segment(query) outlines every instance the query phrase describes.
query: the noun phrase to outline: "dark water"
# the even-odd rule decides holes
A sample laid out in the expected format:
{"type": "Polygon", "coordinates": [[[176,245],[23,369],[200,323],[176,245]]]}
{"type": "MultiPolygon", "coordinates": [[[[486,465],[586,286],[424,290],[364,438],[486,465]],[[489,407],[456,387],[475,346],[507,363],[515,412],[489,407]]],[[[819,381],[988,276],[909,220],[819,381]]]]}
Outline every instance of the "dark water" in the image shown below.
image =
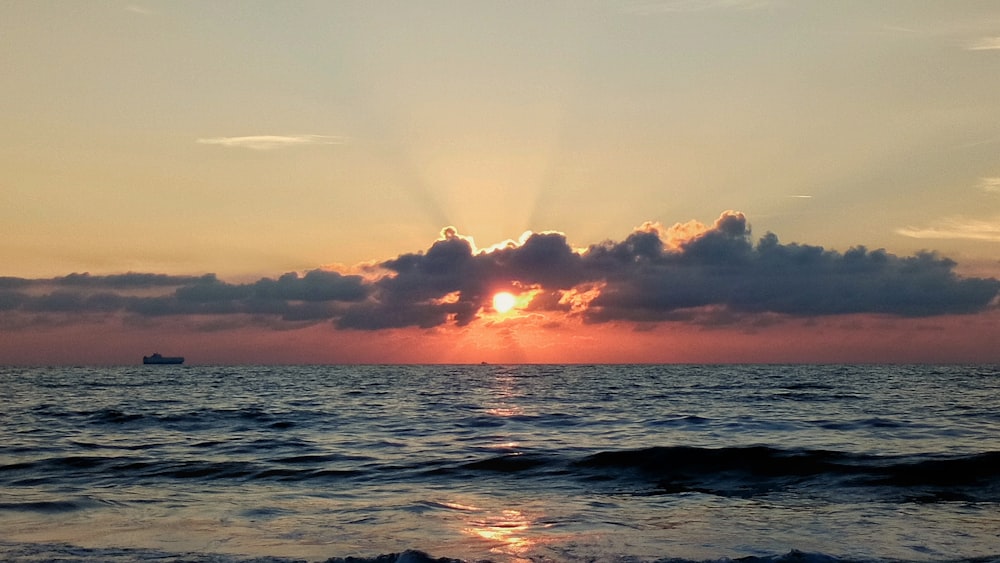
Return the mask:
{"type": "Polygon", "coordinates": [[[122,368],[0,368],[0,559],[18,561],[306,561],[398,554],[381,560],[422,561],[435,557],[498,561],[622,561],[750,559],[766,561],[911,561],[1000,560],[1000,368],[985,366],[394,366],[252,367],[142,366],[122,368]]]}

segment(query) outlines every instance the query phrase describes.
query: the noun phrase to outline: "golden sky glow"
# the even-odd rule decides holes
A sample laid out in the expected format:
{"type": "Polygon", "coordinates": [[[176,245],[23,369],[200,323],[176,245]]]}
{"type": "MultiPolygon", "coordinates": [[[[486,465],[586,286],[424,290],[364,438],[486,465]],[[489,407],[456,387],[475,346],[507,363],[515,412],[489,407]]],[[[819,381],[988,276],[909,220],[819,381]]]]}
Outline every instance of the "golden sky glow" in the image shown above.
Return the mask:
{"type": "MultiPolygon", "coordinates": [[[[127,362],[158,340],[190,350],[199,346],[189,331],[211,340],[203,361],[227,361],[244,344],[270,351],[257,361],[580,361],[737,358],[800,357],[792,348],[766,343],[805,321],[815,334],[842,335],[839,326],[864,326],[893,358],[926,358],[933,354],[905,343],[963,328],[997,313],[987,297],[1000,266],[1000,5],[973,1],[857,3],[687,0],[527,3],[189,3],[137,0],[71,4],[28,0],[0,4],[0,64],[8,77],[0,91],[0,336],[0,362],[41,363],[54,340],[69,343],[64,361],[127,362]],[[89,340],[94,329],[135,335],[132,349],[121,352],[89,340]],[[886,295],[858,281],[855,258],[897,290],[886,295]],[[795,270],[780,296],[763,279],[777,265],[795,270]],[[828,279],[784,258],[793,255],[839,272],[828,279]],[[724,209],[743,217],[746,231],[726,233],[724,209]],[[728,346],[714,355],[694,337],[728,346]],[[710,241],[728,237],[730,256],[710,241]],[[495,302],[499,291],[513,295],[513,304],[495,302]],[[464,353],[448,348],[454,340],[468,344],[464,353]],[[940,289],[924,301],[921,286],[940,289]]],[[[818,357],[871,358],[863,340],[823,348],[818,336],[809,351],[818,357]]],[[[941,358],[996,357],[955,340],[941,358]]]]}

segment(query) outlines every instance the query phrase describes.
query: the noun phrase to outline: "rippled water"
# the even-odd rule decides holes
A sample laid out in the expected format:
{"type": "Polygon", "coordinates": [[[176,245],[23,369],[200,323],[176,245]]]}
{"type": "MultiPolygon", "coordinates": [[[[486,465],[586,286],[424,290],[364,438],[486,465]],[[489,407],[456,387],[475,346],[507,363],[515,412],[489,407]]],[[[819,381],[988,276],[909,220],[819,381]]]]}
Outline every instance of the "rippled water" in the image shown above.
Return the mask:
{"type": "Polygon", "coordinates": [[[940,561],[1000,556],[1000,368],[985,366],[374,366],[250,367],[141,366],[124,368],[0,368],[0,559],[28,561],[239,560],[250,558],[324,560],[333,557],[369,557],[412,550],[468,560],[594,561],[756,558],[940,561]]]}

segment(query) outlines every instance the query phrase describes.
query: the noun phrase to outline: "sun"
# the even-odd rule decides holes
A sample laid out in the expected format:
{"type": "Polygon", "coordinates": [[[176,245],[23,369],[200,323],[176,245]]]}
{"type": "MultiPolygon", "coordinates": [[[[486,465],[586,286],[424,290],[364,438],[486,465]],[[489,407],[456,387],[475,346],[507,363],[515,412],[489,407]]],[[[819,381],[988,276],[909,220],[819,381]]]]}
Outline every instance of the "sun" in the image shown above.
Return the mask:
{"type": "Polygon", "coordinates": [[[516,303],[516,298],[511,292],[498,292],[493,297],[492,303],[494,309],[499,313],[505,313],[513,309],[516,303]]]}

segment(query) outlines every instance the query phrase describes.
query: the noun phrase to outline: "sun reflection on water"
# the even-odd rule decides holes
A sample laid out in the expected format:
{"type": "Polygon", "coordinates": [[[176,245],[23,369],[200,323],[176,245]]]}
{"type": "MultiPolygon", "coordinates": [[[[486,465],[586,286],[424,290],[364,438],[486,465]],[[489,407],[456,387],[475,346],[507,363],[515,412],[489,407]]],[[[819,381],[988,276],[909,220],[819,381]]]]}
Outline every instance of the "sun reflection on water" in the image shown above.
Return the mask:
{"type": "Polygon", "coordinates": [[[507,441],[499,442],[488,444],[485,446],[492,449],[503,450],[509,450],[515,452],[519,449],[521,445],[518,441],[509,440],[507,441]]]}
{"type": "MultiPolygon", "coordinates": [[[[489,552],[505,563],[530,563],[532,552],[545,542],[546,533],[540,532],[554,524],[539,522],[538,515],[529,515],[527,511],[499,506],[479,508],[463,502],[449,502],[442,505],[450,507],[461,507],[463,513],[460,530],[462,534],[481,546],[484,542],[489,552]]],[[[527,413],[520,403],[524,395],[519,379],[506,370],[502,370],[493,377],[484,397],[482,408],[486,414],[502,419],[523,416],[527,413]]],[[[515,455],[520,455],[521,443],[514,436],[498,433],[491,436],[486,447],[511,452],[515,455]]]]}
{"type": "Polygon", "coordinates": [[[499,406],[488,408],[485,412],[491,415],[505,418],[523,415],[524,413],[523,409],[515,405],[499,405],[499,406]]]}
{"type": "Polygon", "coordinates": [[[492,387],[493,394],[491,399],[494,404],[485,409],[485,412],[491,415],[505,418],[524,415],[524,410],[514,402],[521,397],[521,393],[517,388],[517,381],[509,374],[498,374],[494,379],[492,387]]]}
{"type": "MultiPolygon", "coordinates": [[[[463,529],[463,533],[489,541],[493,544],[490,548],[490,553],[515,557],[514,561],[531,561],[526,557],[539,541],[528,536],[531,529],[539,526],[521,511],[512,509],[506,509],[497,514],[487,515],[483,517],[470,520],[467,527],[463,529]]],[[[549,524],[540,527],[550,527],[549,524]]]]}

